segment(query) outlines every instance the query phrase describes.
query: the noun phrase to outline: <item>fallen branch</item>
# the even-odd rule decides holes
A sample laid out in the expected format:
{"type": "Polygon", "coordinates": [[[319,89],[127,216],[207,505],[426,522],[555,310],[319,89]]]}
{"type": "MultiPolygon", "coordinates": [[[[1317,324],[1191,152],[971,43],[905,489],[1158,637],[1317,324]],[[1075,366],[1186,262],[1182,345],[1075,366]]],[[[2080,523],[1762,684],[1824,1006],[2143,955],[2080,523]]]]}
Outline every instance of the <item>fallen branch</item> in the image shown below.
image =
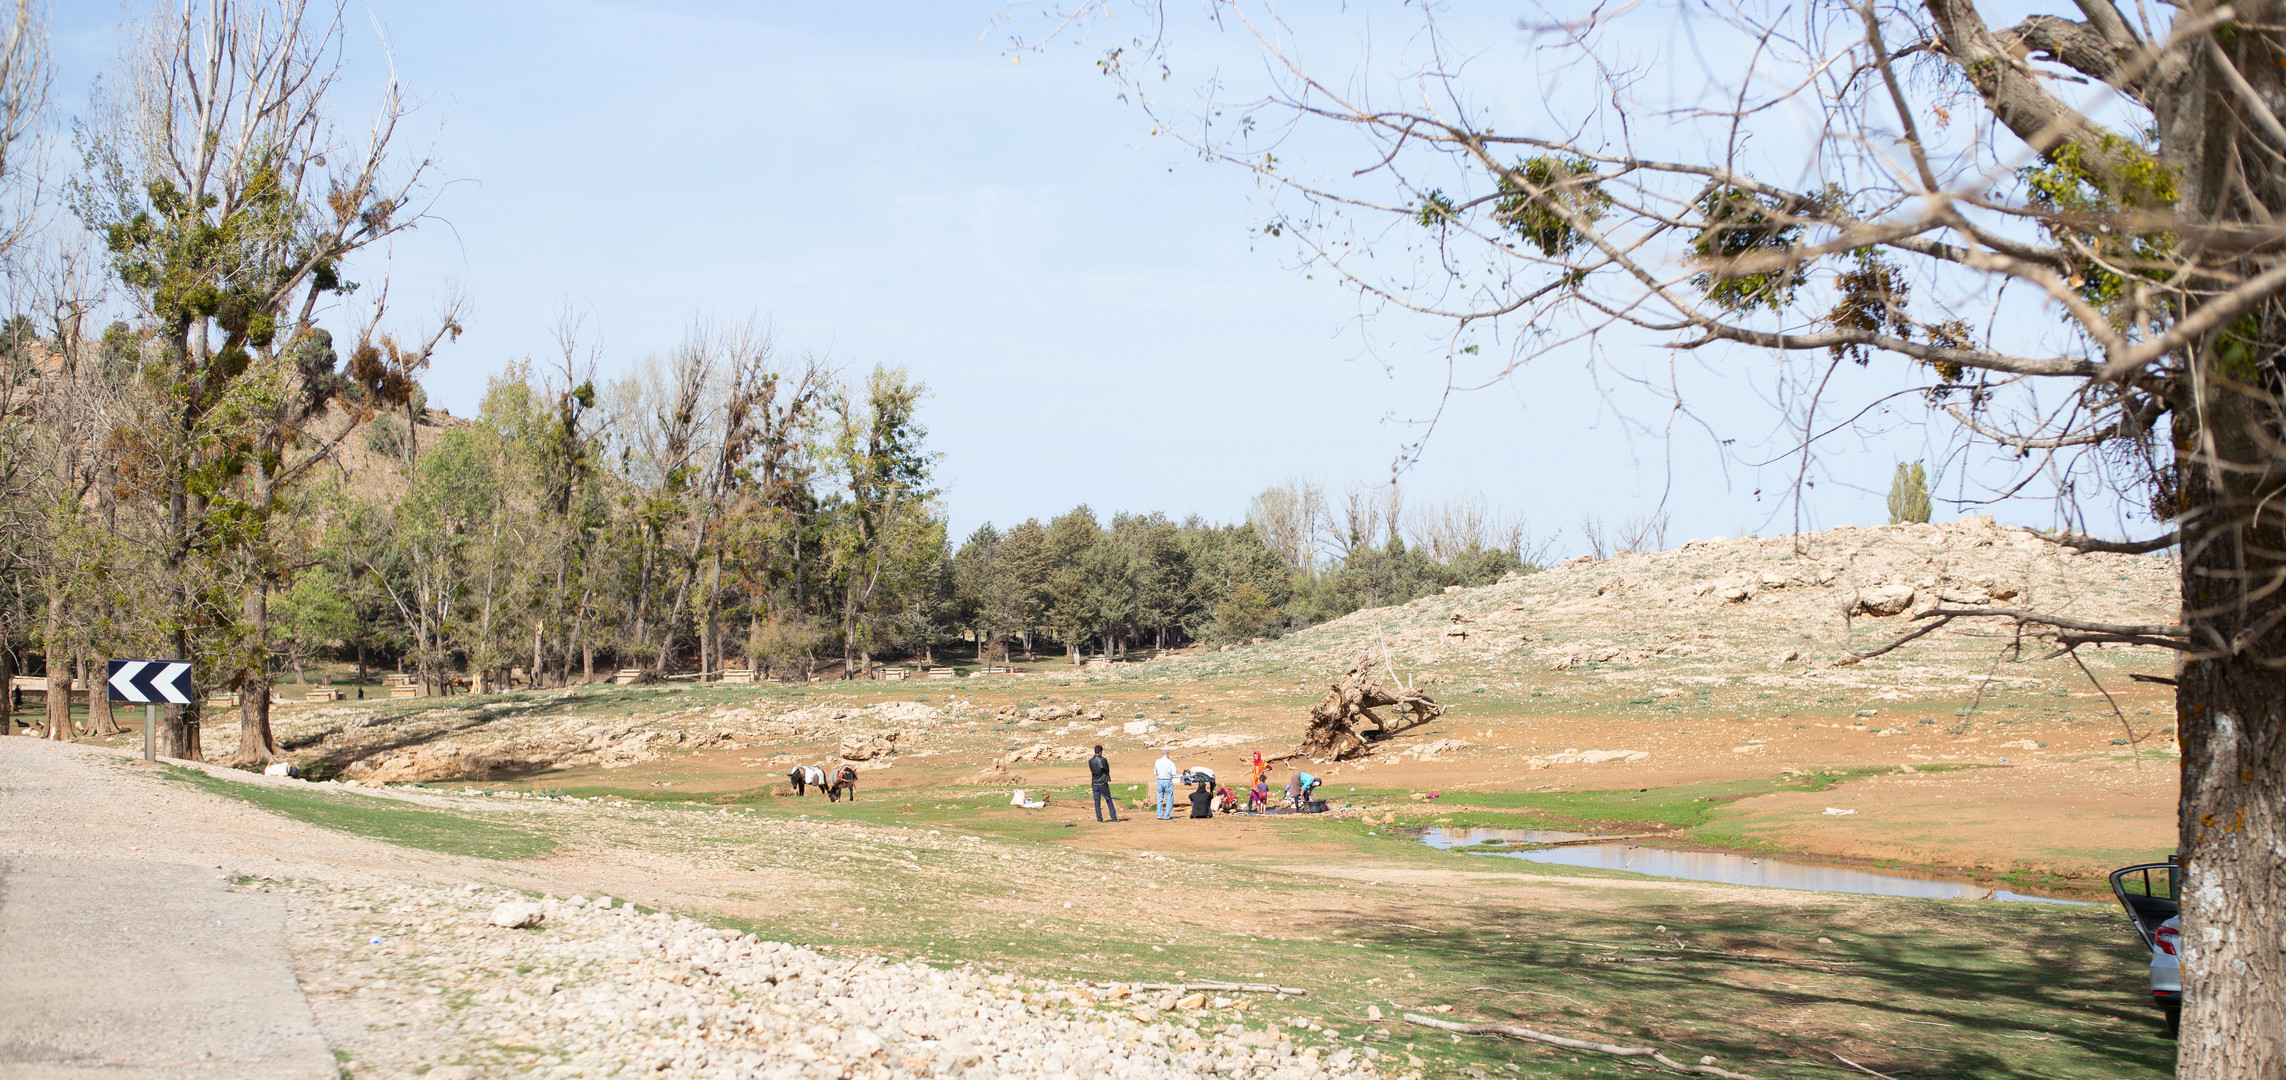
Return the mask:
{"type": "Polygon", "coordinates": [[[1475,1024],[1447,1021],[1407,1012],[1403,1018],[1409,1023],[1456,1033],[1498,1035],[1546,1043],[1571,1049],[1597,1052],[1626,1057],[1648,1057],[1669,1069],[1680,1073],[1721,1077],[1727,1080],[1760,1080],[1752,1075],[1725,1070],[1711,1065],[1684,1065],[1648,1047],[1627,1047],[1568,1038],[1504,1024],[1475,1024]]]}
{"type": "Polygon", "coordinates": [[[1303,988],[1284,987],[1271,984],[1250,984],[1217,982],[1164,984],[1160,983],[1132,983],[1099,982],[1087,984],[1102,989],[1126,988],[1143,990],[1187,992],[1220,992],[1271,993],[1289,996],[1308,996],[1308,991],[1303,988]]]}
{"type": "Polygon", "coordinates": [[[2135,681],[2174,686],[2178,685],[2178,680],[2172,677],[2152,675],[2140,673],[2129,673],[2129,679],[2135,681]]]}
{"type": "Polygon", "coordinates": [[[1895,1080],[1895,1078],[1883,1073],[1878,1072],[1844,1057],[1837,1053],[1832,1054],[1838,1060],[1852,1068],[1883,1080],[1895,1080]]]}

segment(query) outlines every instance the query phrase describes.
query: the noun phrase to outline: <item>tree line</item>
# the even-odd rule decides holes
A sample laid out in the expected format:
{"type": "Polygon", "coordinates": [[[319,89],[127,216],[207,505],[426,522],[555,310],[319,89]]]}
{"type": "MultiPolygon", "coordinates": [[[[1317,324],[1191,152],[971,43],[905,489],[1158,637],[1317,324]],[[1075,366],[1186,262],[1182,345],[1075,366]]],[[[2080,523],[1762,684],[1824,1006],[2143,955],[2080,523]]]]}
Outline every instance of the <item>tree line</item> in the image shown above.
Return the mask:
{"type": "Polygon", "coordinates": [[[1375,507],[1373,515],[1338,521],[1324,513],[1325,494],[1313,484],[1289,482],[1255,497],[1246,522],[1214,525],[1194,516],[1178,523],[1160,514],[1115,514],[1107,527],[1085,504],[1043,523],[1033,518],[1003,532],[989,523],[973,532],[952,558],[946,624],[966,629],[980,655],[1036,654],[1042,641],[1058,644],[1075,663],[1089,647],[1104,656],[1123,656],[1143,642],[1156,649],[1193,642],[1229,643],[1276,635],[1365,608],[1402,603],[1452,587],[1488,584],[1527,568],[1545,549],[1528,550],[1528,534],[1490,519],[1478,500],[1439,504],[1430,512],[1401,518],[1402,492],[1394,486],[1352,492],[1352,505],[1375,507]]]}

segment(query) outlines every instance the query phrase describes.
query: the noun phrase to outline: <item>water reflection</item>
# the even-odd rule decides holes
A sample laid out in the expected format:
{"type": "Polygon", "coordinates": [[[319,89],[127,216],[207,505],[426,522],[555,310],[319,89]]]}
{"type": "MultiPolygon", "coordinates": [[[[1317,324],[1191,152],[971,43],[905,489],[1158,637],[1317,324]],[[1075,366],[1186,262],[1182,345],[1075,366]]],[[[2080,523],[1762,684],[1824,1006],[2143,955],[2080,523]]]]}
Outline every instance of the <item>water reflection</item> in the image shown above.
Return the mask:
{"type": "Polygon", "coordinates": [[[1591,834],[1547,831],[1474,828],[1463,830],[1432,828],[1423,831],[1422,842],[1439,849],[1476,848],[1482,852],[1546,864],[1602,868],[1679,879],[1798,890],[1949,899],[1984,899],[2069,904],[2085,902],[2022,894],[1968,882],[1715,852],[1677,851],[1616,842],[1501,850],[1504,845],[1541,845],[1593,839],[1591,834]]]}

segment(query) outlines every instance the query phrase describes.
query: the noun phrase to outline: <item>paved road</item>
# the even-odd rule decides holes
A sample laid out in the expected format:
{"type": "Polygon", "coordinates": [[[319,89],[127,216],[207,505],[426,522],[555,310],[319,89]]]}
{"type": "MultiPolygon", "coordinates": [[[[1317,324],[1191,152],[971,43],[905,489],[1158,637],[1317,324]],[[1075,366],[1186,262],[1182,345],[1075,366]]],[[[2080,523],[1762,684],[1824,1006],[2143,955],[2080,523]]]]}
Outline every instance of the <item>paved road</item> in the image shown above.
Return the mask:
{"type": "Polygon", "coordinates": [[[331,1080],[336,1068],[291,968],[283,896],[229,890],[221,871],[204,857],[167,843],[166,817],[185,811],[184,801],[115,760],[80,748],[21,737],[0,737],[0,1080],[132,1080],[191,1077],[261,1080],[331,1080]]]}

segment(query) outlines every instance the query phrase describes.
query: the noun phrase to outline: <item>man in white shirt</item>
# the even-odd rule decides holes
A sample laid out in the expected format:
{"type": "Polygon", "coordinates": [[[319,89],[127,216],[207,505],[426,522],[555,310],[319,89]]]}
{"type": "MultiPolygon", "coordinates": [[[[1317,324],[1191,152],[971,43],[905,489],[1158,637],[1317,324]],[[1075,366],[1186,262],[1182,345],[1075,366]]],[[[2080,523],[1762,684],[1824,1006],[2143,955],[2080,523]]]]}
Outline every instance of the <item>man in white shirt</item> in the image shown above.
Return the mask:
{"type": "Polygon", "coordinates": [[[1155,763],[1154,772],[1157,788],[1157,817],[1162,820],[1172,819],[1173,788],[1178,772],[1177,766],[1164,750],[1155,763]]]}

